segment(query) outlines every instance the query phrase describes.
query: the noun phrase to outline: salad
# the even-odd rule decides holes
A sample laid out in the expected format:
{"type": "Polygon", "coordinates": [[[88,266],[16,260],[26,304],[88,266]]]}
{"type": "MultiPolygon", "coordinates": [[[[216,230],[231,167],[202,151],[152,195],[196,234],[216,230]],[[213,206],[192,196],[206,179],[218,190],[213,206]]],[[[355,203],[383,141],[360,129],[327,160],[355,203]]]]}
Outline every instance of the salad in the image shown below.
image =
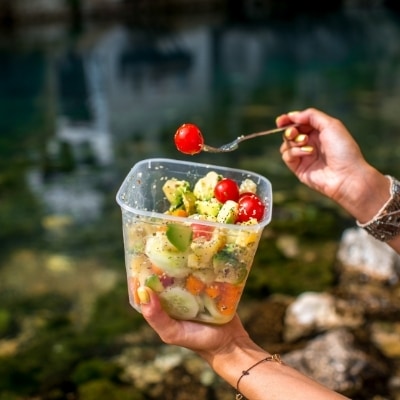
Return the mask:
{"type": "Polygon", "coordinates": [[[137,287],[144,285],[157,292],[164,309],[175,319],[194,320],[212,323],[226,323],[234,316],[257,248],[262,226],[257,224],[264,218],[267,208],[257,193],[257,184],[249,178],[245,178],[240,183],[211,170],[192,184],[188,180],[171,177],[164,180],[162,190],[166,200],[167,207],[159,212],[172,216],[171,220],[146,216],[130,219],[124,230],[130,303],[140,311],[140,302],[137,296],[137,287]]]}

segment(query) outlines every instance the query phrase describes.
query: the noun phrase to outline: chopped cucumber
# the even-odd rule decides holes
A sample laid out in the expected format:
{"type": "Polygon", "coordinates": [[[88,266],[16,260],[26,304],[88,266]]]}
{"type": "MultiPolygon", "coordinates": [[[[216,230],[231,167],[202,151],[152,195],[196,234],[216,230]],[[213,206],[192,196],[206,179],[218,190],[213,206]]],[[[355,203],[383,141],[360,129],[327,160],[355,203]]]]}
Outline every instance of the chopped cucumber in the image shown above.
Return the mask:
{"type": "Polygon", "coordinates": [[[190,183],[184,180],[180,180],[173,178],[166,181],[162,188],[165,195],[168,201],[170,202],[171,206],[175,208],[181,204],[182,204],[182,194],[190,189],[190,183]]]}
{"type": "Polygon", "coordinates": [[[175,246],[173,246],[167,238],[165,233],[161,232],[157,232],[155,235],[148,238],[146,244],[145,253],[153,264],[164,271],[169,276],[178,278],[186,276],[190,271],[187,267],[187,253],[178,251],[175,246]]]}
{"type": "Polygon", "coordinates": [[[180,224],[172,223],[168,223],[167,228],[166,235],[171,244],[179,250],[183,252],[187,250],[191,242],[192,238],[192,228],[189,226],[180,224]]]}
{"type": "Polygon", "coordinates": [[[234,224],[236,222],[238,215],[239,210],[239,206],[237,202],[230,200],[229,200],[224,203],[217,216],[217,222],[222,223],[230,224],[234,224]]]}
{"type": "Polygon", "coordinates": [[[192,191],[187,191],[182,193],[182,199],[184,208],[188,215],[191,215],[195,213],[196,211],[196,207],[195,202],[196,204],[196,198],[192,191]]]}
{"type": "Polygon", "coordinates": [[[161,293],[164,289],[164,287],[158,275],[154,274],[152,274],[145,279],[144,285],[148,287],[154,291],[158,293],[161,293]]]}
{"type": "Polygon", "coordinates": [[[207,200],[197,200],[195,204],[197,213],[201,215],[206,216],[216,217],[219,213],[222,206],[223,205],[214,198],[207,200]]]}
{"type": "Polygon", "coordinates": [[[212,268],[202,268],[200,269],[194,270],[192,271],[192,275],[203,282],[207,285],[208,285],[214,282],[215,278],[215,274],[212,268]]]}
{"type": "Polygon", "coordinates": [[[196,317],[200,309],[199,304],[195,296],[194,296],[184,289],[180,287],[173,287],[159,294],[160,301],[165,311],[172,317],[179,319],[189,320],[196,317]]]}
{"type": "Polygon", "coordinates": [[[207,313],[203,313],[199,315],[199,319],[200,319],[206,322],[218,323],[219,324],[225,323],[232,319],[232,318],[234,314],[232,316],[228,315],[224,315],[220,313],[216,305],[214,300],[212,299],[207,295],[203,295],[201,298],[202,301],[205,309],[207,313]]]}

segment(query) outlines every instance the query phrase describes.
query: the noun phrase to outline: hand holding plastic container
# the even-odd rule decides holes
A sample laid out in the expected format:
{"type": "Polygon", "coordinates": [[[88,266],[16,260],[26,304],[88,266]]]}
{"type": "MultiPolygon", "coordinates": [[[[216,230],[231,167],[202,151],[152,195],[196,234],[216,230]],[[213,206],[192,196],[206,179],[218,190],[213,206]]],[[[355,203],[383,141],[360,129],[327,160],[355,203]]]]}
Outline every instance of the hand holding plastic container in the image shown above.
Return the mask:
{"type": "Polygon", "coordinates": [[[234,316],[246,282],[263,229],[271,221],[272,203],[272,191],[270,182],[264,177],[248,171],[204,164],[165,159],[147,159],[136,164],[125,179],[117,195],[117,202],[121,206],[127,278],[130,304],[140,313],[140,303],[137,297],[137,287],[146,286],[157,292],[163,307],[170,316],[179,319],[218,324],[229,322],[234,316]],[[220,182],[225,178],[238,184],[238,201],[230,200],[229,190],[233,190],[220,182]],[[258,200],[258,211],[249,210],[249,200],[254,205],[254,198],[258,200]],[[215,187],[219,182],[221,187],[217,196],[221,201],[215,197],[215,187]]]}

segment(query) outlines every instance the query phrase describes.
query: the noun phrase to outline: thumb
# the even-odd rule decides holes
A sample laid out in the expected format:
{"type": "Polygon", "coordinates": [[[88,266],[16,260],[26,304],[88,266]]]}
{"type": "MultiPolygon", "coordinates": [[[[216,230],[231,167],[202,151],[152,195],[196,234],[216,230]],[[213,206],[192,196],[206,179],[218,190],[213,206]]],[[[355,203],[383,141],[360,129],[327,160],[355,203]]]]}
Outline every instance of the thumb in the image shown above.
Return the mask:
{"type": "Polygon", "coordinates": [[[178,321],[172,318],[164,311],[162,307],[159,299],[156,293],[146,286],[142,286],[137,289],[137,293],[141,303],[141,311],[143,316],[152,328],[158,333],[162,340],[166,340],[163,337],[163,333],[168,326],[168,331],[175,329],[173,328],[179,329],[178,325],[179,325],[178,321]]]}

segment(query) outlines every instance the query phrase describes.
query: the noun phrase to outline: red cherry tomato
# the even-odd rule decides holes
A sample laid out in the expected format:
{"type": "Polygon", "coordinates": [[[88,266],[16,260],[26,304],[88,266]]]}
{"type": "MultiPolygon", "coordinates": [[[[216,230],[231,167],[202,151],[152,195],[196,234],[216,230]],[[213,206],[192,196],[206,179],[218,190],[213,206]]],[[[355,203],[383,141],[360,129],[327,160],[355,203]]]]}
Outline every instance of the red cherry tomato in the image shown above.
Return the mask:
{"type": "Polygon", "coordinates": [[[239,198],[238,205],[239,205],[237,222],[245,222],[254,217],[258,222],[262,219],[264,215],[265,207],[260,198],[255,194],[245,194],[239,198]]]}
{"type": "Polygon", "coordinates": [[[201,152],[202,148],[204,144],[204,139],[202,134],[200,130],[196,125],[189,123],[185,123],[178,128],[174,136],[174,141],[177,149],[181,152],[185,154],[193,155],[201,152]]]}
{"type": "Polygon", "coordinates": [[[244,193],[240,193],[239,198],[249,195],[253,195],[255,193],[251,192],[242,192],[244,193]]]}
{"type": "Polygon", "coordinates": [[[222,178],[216,185],[214,189],[214,196],[219,202],[224,203],[228,200],[232,200],[237,202],[239,198],[239,188],[237,183],[233,180],[229,178],[222,178]]]}
{"type": "Polygon", "coordinates": [[[192,239],[195,240],[200,238],[204,240],[211,240],[214,228],[214,227],[206,225],[199,223],[195,223],[190,226],[192,226],[193,234],[192,239]]]}

